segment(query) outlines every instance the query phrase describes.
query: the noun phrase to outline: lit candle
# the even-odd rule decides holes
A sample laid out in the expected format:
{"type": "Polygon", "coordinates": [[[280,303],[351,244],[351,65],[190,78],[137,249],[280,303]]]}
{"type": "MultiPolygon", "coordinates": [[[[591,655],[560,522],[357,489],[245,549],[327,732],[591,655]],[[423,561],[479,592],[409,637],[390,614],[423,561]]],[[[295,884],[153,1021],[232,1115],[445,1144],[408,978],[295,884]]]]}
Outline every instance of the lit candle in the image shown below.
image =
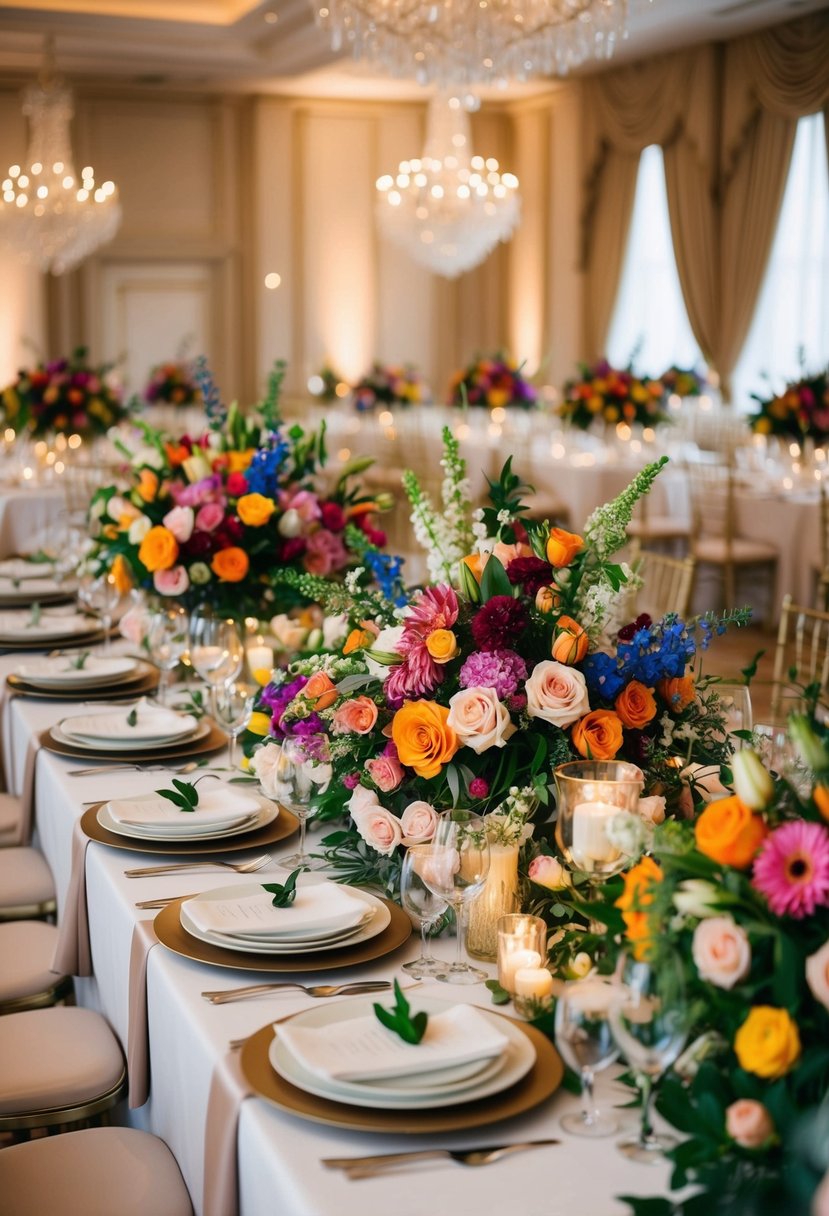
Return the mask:
{"type": "Polygon", "coordinates": [[[588,869],[592,868],[593,864],[614,862],[621,856],[621,852],[610,840],[607,829],[609,824],[620,812],[620,807],[601,801],[579,803],[573,810],[572,839],[571,850],[575,863],[588,869]]]}
{"type": "Polygon", "coordinates": [[[553,990],[553,976],[547,969],[539,967],[521,967],[515,971],[514,988],[515,997],[530,998],[541,1000],[551,995],[553,990]]]}
{"type": "Polygon", "coordinates": [[[503,950],[499,959],[499,982],[504,989],[509,992],[516,992],[515,984],[517,972],[523,970],[539,968],[542,960],[538,952],[526,949],[503,950]]]}
{"type": "Polygon", "coordinates": [[[262,644],[250,645],[247,651],[247,659],[249,668],[252,675],[260,685],[265,685],[269,680],[273,670],[273,652],[271,648],[262,644]]]}

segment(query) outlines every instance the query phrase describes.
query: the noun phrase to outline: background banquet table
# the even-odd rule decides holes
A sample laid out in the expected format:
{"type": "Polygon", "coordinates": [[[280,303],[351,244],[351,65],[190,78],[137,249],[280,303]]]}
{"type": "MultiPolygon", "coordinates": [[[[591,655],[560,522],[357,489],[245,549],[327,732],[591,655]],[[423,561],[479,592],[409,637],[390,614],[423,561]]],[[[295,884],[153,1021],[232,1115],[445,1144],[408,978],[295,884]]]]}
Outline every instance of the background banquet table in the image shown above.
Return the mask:
{"type": "MultiPolygon", "coordinates": [[[[324,1216],[336,1212],[375,1216],[420,1216],[427,1211],[451,1212],[466,1216],[503,1207],[514,1210],[517,1198],[525,1216],[567,1216],[574,1212],[613,1216],[627,1209],[613,1197],[622,1194],[665,1194],[669,1175],[667,1164],[649,1168],[630,1163],[616,1151],[612,1138],[598,1142],[569,1136],[558,1129],[558,1116],[578,1101],[561,1089],[551,1100],[518,1119],[469,1132],[417,1137],[366,1134],[305,1122],[255,1098],[243,1102],[238,1133],[241,1216],[261,1216],[278,1210],[288,1216],[324,1216]],[[532,1151],[476,1171],[441,1162],[377,1180],[350,1182],[319,1164],[328,1155],[358,1155],[416,1147],[461,1146],[560,1136],[561,1145],[532,1151]]],[[[156,946],[149,952],[147,990],[151,1084],[149,1101],[139,1109],[124,1113],[131,1123],[164,1137],[177,1158],[199,1214],[204,1210],[205,1115],[212,1075],[226,1057],[229,1040],[251,1033],[275,1018],[308,1006],[308,998],[298,991],[214,1008],[200,997],[201,990],[252,982],[269,977],[204,966],[156,946]]],[[[100,1010],[126,1045],[129,1020],[129,957],[136,922],[154,915],[134,909],[137,900],[207,889],[229,883],[227,872],[128,880],[124,868],[157,860],[93,843],[86,852],[87,895],[94,978],[76,981],[79,1003],[100,1010]]],[[[37,767],[36,824],[38,842],[55,874],[60,915],[65,911],[73,829],[85,803],[94,799],[145,793],[165,783],[164,773],[126,772],[77,778],[66,774],[84,763],[40,750],[37,767]]],[[[84,711],[84,706],[15,697],[6,701],[3,718],[3,747],[11,789],[19,789],[29,740],[61,717],[84,711]]],[[[301,977],[336,982],[358,978],[401,978],[400,964],[418,952],[415,937],[403,949],[368,966],[301,977]]],[[[454,990],[433,982],[422,986],[425,994],[489,1005],[489,996],[481,986],[454,990]]],[[[605,1077],[599,1089],[605,1104],[623,1100],[621,1092],[605,1077]]],[[[15,657],[0,658],[0,677],[15,667],[15,657]]],[[[454,943],[439,942],[436,949],[449,957],[454,943]]],[[[623,1116],[627,1125],[636,1121],[630,1111],[623,1116]]],[[[224,764],[224,753],[211,762],[224,764]]]]}
{"type": "Polygon", "coordinates": [[[61,486],[10,486],[0,485],[0,558],[32,550],[49,525],[53,523],[65,505],[65,497],[61,486]]]}

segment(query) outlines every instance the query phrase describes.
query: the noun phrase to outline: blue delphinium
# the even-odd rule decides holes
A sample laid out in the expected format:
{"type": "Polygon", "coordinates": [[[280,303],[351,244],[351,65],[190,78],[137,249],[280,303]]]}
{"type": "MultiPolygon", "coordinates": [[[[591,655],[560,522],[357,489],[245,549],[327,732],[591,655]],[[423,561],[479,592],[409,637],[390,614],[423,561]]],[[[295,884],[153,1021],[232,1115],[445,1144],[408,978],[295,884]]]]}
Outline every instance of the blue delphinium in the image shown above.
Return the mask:
{"type": "Polygon", "coordinates": [[[226,417],[226,411],[221,401],[221,396],[205,356],[200,354],[195,361],[193,374],[203,399],[204,407],[211,429],[218,429],[224,424],[226,417]]]}
{"type": "Polygon", "coordinates": [[[404,606],[407,600],[400,576],[403,562],[401,557],[382,553],[378,551],[367,550],[363,555],[363,559],[373,575],[384,596],[400,607],[404,606]]]}
{"type": "Polygon", "coordinates": [[[257,450],[245,472],[250,493],[258,493],[270,498],[275,497],[278,487],[279,471],[289,451],[289,445],[278,432],[274,432],[270,439],[271,447],[257,450]]]}

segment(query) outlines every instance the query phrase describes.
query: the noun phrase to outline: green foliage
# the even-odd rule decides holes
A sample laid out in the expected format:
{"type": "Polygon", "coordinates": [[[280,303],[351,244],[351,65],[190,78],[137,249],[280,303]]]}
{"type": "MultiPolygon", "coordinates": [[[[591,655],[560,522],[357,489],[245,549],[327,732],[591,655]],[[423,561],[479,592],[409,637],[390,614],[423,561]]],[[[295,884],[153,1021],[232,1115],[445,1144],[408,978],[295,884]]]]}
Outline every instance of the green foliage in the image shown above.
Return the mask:
{"type": "Polygon", "coordinates": [[[195,784],[172,778],[173,789],[161,789],[154,791],[159,795],[172,802],[182,812],[194,812],[199,802],[199,793],[195,784]]]}
{"type": "Polygon", "coordinates": [[[271,904],[275,907],[286,908],[294,903],[296,896],[296,883],[301,870],[301,866],[290,873],[284,884],[274,883],[268,883],[262,884],[264,890],[273,896],[271,904]]]}
{"type": "Polygon", "coordinates": [[[389,1011],[377,1002],[372,1006],[379,1021],[388,1029],[399,1036],[404,1042],[415,1045],[420,1043],[426,1031],[429,1016],[423,1011],[410,1015],[410,1006],[400,987],[399,982],[394,980],[395,1005],[389,1011]]]}

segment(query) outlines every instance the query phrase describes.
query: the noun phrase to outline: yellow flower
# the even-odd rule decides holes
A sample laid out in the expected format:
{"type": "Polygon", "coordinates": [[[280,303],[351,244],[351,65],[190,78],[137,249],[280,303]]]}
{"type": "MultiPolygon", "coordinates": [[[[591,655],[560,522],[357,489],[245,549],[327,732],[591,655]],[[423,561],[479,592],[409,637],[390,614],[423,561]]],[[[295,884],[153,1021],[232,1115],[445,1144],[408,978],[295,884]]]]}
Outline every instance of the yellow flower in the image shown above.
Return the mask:
{"type": "Polygon", "coordinates": [[[392,737],[397,749],[400,762],[413,768],[418,776],[429,779],[438,775],[443,767],[454,756],[460,745],[454,730],[446,723],[450,712],[447,708],[426,700],[406,702],[396,713],[392,723],[392,737]]]}
{"type": "Polygon", "coordinates": [[[645,855],[642,860],[623,875],[624,887],[623,893],[614,903],[621,911],[626,928],[626,936],[631,945],[634,956],[639,961],[646,959],[652,947],[653,939],[646,908],[654,902],[654,887],[664,879],[663,871],[651,857],[645,855]]]}
{"type": "Polygon", "coordinates": [[[754,1006],[737,1032],[734,1041],[734,1049],[741,1067],[746,1071],[769,1080],[775,1080],[785,1075],[794,1065],[800,1057],[801,1047],[799,1032],[796,1024],[785,1009],[768,1006],[754,1006]]]}
{"type": "Polygon", "coordinates": [[[172,532],[161,524],[151,528],[144,537],[139,548],[138,558],[148,571],[153,572],[170,569],[176,562],[179,551],[179,546],[172,532]]]}
{"type": "Polygon", "coordinates": [[[244,472],[250,464],[254,454],[254,449],[250,448],[243,451],[232,451],[228,453],[228,472],[244,472]]]}
{"type": "Polygon", "coordinates": [[[454,634],[451,630],[443,629],[435,629],[426,639],[426,647],[427,651],[434,661],[439,664],[445,664],[459,654],[459,647],[454,634]]]}
{"type": "Polygon", "coordinates": [[[247,727],[247,730],[257,735],[264,736],[269,733],[271,723],[271,719],[269,715],[261,711],[257,711],[252,714],[247,727]]]}
{"type": "Polygon", "coordinates": [[[276,510],[274,500],[257,493],[250,493],[239,498],[237,504],[237,511],[240,519],[246,526],[259,527],[265,524],[276,510]]]}

